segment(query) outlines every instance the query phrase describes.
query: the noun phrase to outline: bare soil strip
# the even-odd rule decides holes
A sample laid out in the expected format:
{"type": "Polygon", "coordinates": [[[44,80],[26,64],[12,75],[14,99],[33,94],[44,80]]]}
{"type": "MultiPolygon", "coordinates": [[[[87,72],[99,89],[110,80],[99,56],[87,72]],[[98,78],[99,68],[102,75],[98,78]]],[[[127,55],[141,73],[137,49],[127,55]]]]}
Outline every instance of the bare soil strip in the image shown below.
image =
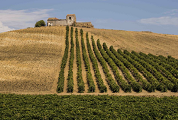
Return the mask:
{"type": "Polygon", "coordinates": [[[128,82],[123,73],[119,68],[118,66],[118,70],[124,81],[125,80],[128,84],[128,82]]]}
{"type": "Polygon", "coordinates": [[[13,91],[15,92],[4,91],[0,91],[0,93],[5,94],[13,94],[28,95],[43,95],[50,94],[63,95],[61,96],[66,95],[102,95],[117,96],[138,96],[153,97],[157,97],[172,96],[177,96],[178,98],[178,94],[173,92],[169,91],[162,93],[164,92],[157,91],[150,93],[144,90],[140,93],[133,92],[129,93],[124,93],[126,92],[120,93],[122,92],[116,93],[56,93],[58,94],[47,91],[33,92],[17,92],[13,91]]]}
{"type": "Polygon", "coordinates": [[[143,74],[138,71],[138,72],[142,77],[143,79],[149,82],[143,75],[143,74]]]}

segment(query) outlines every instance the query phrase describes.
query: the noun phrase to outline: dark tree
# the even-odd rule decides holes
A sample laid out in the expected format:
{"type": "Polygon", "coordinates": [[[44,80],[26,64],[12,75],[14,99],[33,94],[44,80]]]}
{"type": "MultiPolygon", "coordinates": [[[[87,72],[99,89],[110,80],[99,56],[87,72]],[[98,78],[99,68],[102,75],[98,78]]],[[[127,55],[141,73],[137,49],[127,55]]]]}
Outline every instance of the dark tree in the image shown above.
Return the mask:
{"type": "Polygon", "coordinates": [[[45,20],[41,20],[37,22],[36,21],[35,27],[37,27],[46,26],[46,25],[44,21],[45,20]]]}

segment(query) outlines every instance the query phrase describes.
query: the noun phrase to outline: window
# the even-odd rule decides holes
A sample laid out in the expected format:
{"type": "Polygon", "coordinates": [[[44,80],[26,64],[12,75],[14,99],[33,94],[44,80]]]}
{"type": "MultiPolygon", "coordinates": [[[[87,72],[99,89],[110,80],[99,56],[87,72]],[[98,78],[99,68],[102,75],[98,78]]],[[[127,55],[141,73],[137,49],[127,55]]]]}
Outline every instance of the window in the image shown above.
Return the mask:
{"type": "Polygon", "coordinates": [[[69,20],[71,20],[71,17],[69,17],[69,20]]]}

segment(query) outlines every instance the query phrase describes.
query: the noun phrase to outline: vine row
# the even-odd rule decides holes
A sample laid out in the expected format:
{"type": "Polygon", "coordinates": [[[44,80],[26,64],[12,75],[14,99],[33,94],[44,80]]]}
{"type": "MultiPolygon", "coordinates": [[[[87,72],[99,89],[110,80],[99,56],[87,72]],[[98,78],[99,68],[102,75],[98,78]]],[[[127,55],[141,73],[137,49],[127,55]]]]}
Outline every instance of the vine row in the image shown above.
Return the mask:
{"type": "Polygon", "coordinates": [[[161,82],[163,81],[158,81],[161,79],[157,80],[159,79],[155,79],[155,76],[157,78],[159,74],[156,74],[153,76],[152,72],[153,74],[152,70],[153,70],[151,65],[150,65],[142,60],[141,60],[134,55],[130,53],[126,50],[124,50],[124,54],[126,54],[130,56],[130,57],[136,61],[140,62],[138,63],[140,64],[147,70],[147,74],[149,74],[149,76],[147,77],[151,78],[151,80],[156,82],[157,81],[159,85],[158,84],[157,89],[163,92],[166,92],[167,91],[167,87],[164,85],[165,84],[161,82]]]}
{"type": "Polygon", "coordinates": [[[98,67],[98,63],[96,62],[98,62],[95,57],[92,51],[88,36],[88,33],[86,33],[86,35],[87,47],[90,59],[92,63],[93,68],[95,75],[99,90],[101,91],[99,92],[106,92],[107,90],[106,86],[104,85],[103,80],[101,77],[101,75],[98,67]]]}
{"type": "Polygon", "coordinates": [[[67,92],[73,92],[73,84],[74,86],[73,79],[73,68],[74,54],[74,49],[73,34],[73,27],[71,27],[70,38],[71,36],[71,43],[70,41],[71,45],[70,52],[69,65],[68,78],[67,77],[68,82],[67,87],[67,92]]]}
{"type": "Polygon", "coordinates": [[[156,80],[158,79],[155,79],[153,75],[149,72],[137,61],[133,59],[129,56],[129,52],[128,51],[124,51],[124,53],[119,49],[116,51],[125,58],[133,65],[134,65],[135,69],[136,67],[138,71],[139,69],[139,72],[143,74],[143,75],[152,85],[152,87],[160,91],[165,91],[165,85],[161,84],[156,80]]]}
{"type": "Polygon", "coordinates": [[[178,79],[178,69],[176,69],[176,65],[177,67],[178,65],[174,64],[175,63],[172,64],[168,62],[165,60],[164,61],[165,57],[164,56],[160,57],[164,59],[161,59],[159,58],[160,56],[157,57],[157,56],[150,54],[148,54],[149,57],[154,58],[153,61],[158,63],[158,64],[162,66],[167,70],[175,77],[178,79]]]}
{"type": "Polygon", "coordinates": [[[61,68],[58,79],[58,83],[57,90],[58,93],[63,92],[64,88],[64,79],[65,79],[64,75],[64,71],[67,61],[68,56],[69,42],[68,38],[69,36],[69,26],[66,26],[66,32],[65,45],[66,45],[63,57],[62,59],[61,68]]]}
{"type": "Polygon", "coordinates": [[[133,51],[132,50],[131,56],[136,60],[140,61],[141,64],[151,73],[152,73],[157,80],[162,83],[165,84],[166,87],[170,90],[172,90],[174,88],[174,84],[165,77],[158,71],[157,71],[153,65],[151,64],[148,63],[150,62],[146,62],[145,59],[141,59],[140,55],[137,53],[133,51]]]}
{"type": "Polygon", "coordinates": [[[173,87],[171,88],[170,88],[172,92],[177,92],[178,91],[178,87],[177,83],[178,85],[178,80],[167,70],[162,66],[161,66],[156,62],[154,62],[154,58],[152,58],[145,54],[141,52],[139,54],[135,54],[142,59],[150,64],[158,71],[169,80],[173,83],[174,83],[173,87]]]}
{"type": "Polygon", "coordinates": [[[86,51],[87,53],[85,46],[83,35],[83,31],[81,28],[80,33],[81,35],[81,39],[82,53],[85,66],[85,68],[87,73],[86,77],[87,75],[87,81],[89,86],[89,90],[87,91],[91,92],[94,92],[95,90],[95,86],[92,76],[90,68],[90,66],[87,54],[86,51]]]}
{"type": "Polygon", "coordinates": [[[80,47],[78,39],[78,30],[76,27],[75,31],[76,45],[76,56],[77,70],[77,76],[78,90],[79,93],[82,93],[85,89],[84,83],[82,75],[81,59],[80,52],[80,47]]]}
{"type": "Polygon", "coordinates": [[[100,43],[99,38],[97,41],[97,45],[100,52],[103,57],[107,63],[108,63],[112,70],[114,74],[116,80],[121,87],[124,92],[131,92],[131,86],[123,79],[118,70],[118,68],[111,58],[109,57],[102,47],[100,43]]]}
{"type": "Polygon", "coordinates": [[[102,57],[97,48],[94,40],[92,36],[91,40],[92,39],[93,52],[94,51],[96,57],[100,63],[101,65],[106,78],[106,80],[112,92],[119,92],[120,87],[119,87],[118,83],[117,85],[116,83],[112,76],[109,72],[109,70],[106,62],[104,58],[102,57]]]}
{"type": "Polygon", "coordinates": [[[130,75],[129,71],[120,60],[116,58],[114,54],[109,50],[106,44],[107,43],[103,43],[103,47],[106,52],[108,55],[114,62],[119,68],[122,72],[125,78],[131,86],[133,90],[133,91],[138,92],[142,92],[142,86],[130,75]]]}
{"type": "Polygon", "coordinates": [[[143,77],[139,74],[138,70],[134,67],[135,66],[130,63],[132,62],[130,62],[126,59],[131,59],[129,58],[125,59],[127,58],[125,58],[116,51],[113,47],[114,46],[110,46],[110,50],[116,57],[118,59],[128,68],[126,69],[130,69],[129,70],[137,81],[138,82],[143,86],[141,87],[149,92],[151,92],[155,91],[155,89],[147,80],[143,79],[143,77]]]}

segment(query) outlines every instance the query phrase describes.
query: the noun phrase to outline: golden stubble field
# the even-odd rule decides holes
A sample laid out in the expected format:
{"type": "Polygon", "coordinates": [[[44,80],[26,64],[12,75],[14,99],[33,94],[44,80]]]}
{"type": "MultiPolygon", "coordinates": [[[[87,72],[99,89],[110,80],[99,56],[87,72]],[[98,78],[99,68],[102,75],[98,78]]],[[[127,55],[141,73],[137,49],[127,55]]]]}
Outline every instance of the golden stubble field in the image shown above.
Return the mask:
{"type": "Polygon", "coordinates": [[[166,56],[170,55],[178,59],[178,35],[160,34],[149,32],[144,31],[142,32],[129,31],[119,30],[101,29],[97,29],[86,28],[82,29],[86,32],[89,32],[94,36],[95,40],[100,39],[100,41],[101,43],[106,42],[108,46],[113,45],[114,48],[117,49],[119,49],[118,48],[123,50],[128,49],[126,50],[131,51],[133,50],[137,52],[151,53],[155,55],[161,55],[166,56]]]}
{"type": "Polygon", "coordinates": [[[51,27],[45,28],[29,28],[25,30],[19,30],[3,33],[0,34],[0,74],[1,72],[0,81],[0,91],[26,92],[32,92],[45,91],[52,92],[56,91],[56,87],[53,86],[54,81],[57,82],[58,74],[60,70],[60,64],[63,53],[63,47],[65,47],[65,27],[51,27]]]}
{"type": "MultiPolygon", "coordinates": [[[[61,27],[53,27],[31,28],[25,29],[8,32],[0,34],[0,74],[1,72],[0,81],[0,92],[14,93],[33,94],[47,94],[56,93],[57,83],[59,75],[60,67],[65,47],[65,27],[59,26],[61,27]]],[[[134,50],[134,51],[138,52],[151,53],[155,55],[163,55],[165,56],[170,55],[178,59],[177,49],[178,51],[178,36],[176,35],[159,34],[147,32],[140,32],[117,30],[112,30],[89,28],[82,28],[84,31],[84,33],[89,32],[89,36],[93,34],[95,41],[99,38],[101,43],[105,42],[109,46],[113,45],[115,49],[126,49],[130,51],[134,50]]],[[[143,91],[142,93],[126,93],[126,95],[147,95],[148,93],[143,91]]],[[[156,95],[158,94],[162,95],[164,94],[155,92],[150,94],[156,95]]],[[[67,95],[72,93],[59,93],[62,95],[67,95]]],[[[66,76],[67,78],[68,63],[66,69],[66,76]]],[[[118,95],[125,95],[125,93],[118,93],[118,95]]],[[[76,80],[74,76],[74,84],[76,84],[76,80]]],[[[175,94],[170,92],[166,95],[175,94]]],[[[74,68],[74,73],[76,73],[76,68],[74,68]]],[[[100,75],[104,76],[103,71],[100,75]]],[[[103,94],[109,94],[110,89],[108,92],[103,94]]],[[[90,93],[94,95],[99,93],[90,93]]],[[[101,66],[99,66],[101,72],[101,66]]],[[[80,94],[79,92],[74,94],[80,94]]],[[[82,94],[88,94],[87,92],[82,94]]],[[[75,85],[74,88],[77,89],[75,85]]],[[[85,74],[83,77],[85,78],[85,74]]],[[[65,82],[65,86],[67,85],[65,82]]],[[[73,66],[76,67],[76,65],[73,66]]]]}

